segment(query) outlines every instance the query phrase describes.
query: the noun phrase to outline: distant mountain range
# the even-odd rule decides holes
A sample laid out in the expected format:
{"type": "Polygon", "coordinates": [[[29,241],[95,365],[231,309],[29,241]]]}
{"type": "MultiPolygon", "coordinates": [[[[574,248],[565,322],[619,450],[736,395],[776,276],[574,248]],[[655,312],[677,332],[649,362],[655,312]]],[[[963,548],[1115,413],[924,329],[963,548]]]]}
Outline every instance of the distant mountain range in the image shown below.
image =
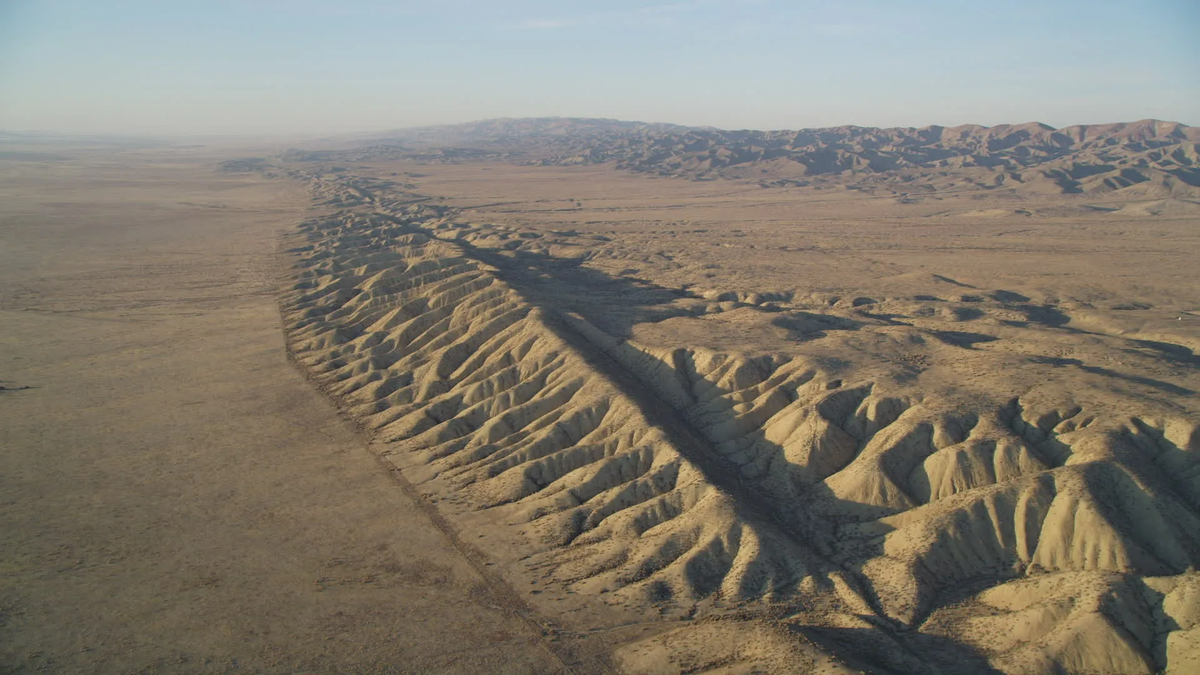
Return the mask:
{"type": "Polygon", "coordinates": [[[754,179],[766,185],[811,185],[836,184],[861,186],[909,184],[916,190],[942,188],[958,180],[984,187],[1007,187],[1053,193],[1092,193],[1124,191],[1138,195],[1200,196],[1200,128],[1156,120],[1054,128],[1039,122],[1015,125],[902,128],[843,127],[771,131],[735,130],[582,118],[492,119],[456,125],[402,129],[360,138],[355,149],[338,155],[348,158],[386,155],[433,161],[460,161],[470,159],[500,159],[542,165],[614,164],[625,170],[701,180],[721,178],[754,179]]]}

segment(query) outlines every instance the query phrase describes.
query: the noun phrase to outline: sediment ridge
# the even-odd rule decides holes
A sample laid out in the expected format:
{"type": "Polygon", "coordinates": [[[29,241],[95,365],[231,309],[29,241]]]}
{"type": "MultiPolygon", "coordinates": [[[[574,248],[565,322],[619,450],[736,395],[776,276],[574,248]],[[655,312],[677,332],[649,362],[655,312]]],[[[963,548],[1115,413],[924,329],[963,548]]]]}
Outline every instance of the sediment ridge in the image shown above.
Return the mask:
{"type": "Polygon", "coordinates": [[[892,377],[866,374],[799,353],[736,353],[678,345],[650,345],[612,335],[592,318],[545,300],[546,265],[571,265],[542,234],[476,226],[419,196],[386,192],[306,175],[315,199],[341,207],[303,222],[288,239],[291,269],[281,303],[289,348],[300,365],[377,439],[376,446],[455,523],[497,538],[496,561],[515,581],[540,580],[537,604],[553,613],[552,595],[570,607],[603,602],[614,614],[562,620],[577,632],[621,624],[619,617],[652,610],[664,628],[646,637],[612,641],[618,660],[634,671],[652,652],[690,673],[803,653],[805,659],[781,661],[791,673],[861,668],[883,672],[1187,672],[1200,658],[1200,458],[1200,426],[1186,415],[1132,405],[1127,411],[1081,404],[1034,389],[1002,400],[917,390],[892,377]],[[757,636],[731,654],[705,650],[703,636],[718,628],[757,636]]]}

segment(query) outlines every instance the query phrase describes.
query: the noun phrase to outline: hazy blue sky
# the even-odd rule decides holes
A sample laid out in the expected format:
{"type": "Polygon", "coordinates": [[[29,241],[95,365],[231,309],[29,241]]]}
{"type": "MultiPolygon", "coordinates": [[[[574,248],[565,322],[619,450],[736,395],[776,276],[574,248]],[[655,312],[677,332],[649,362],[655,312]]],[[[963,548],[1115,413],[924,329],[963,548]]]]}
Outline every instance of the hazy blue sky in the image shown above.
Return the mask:
{"type": "Polygon", "coordinates": [[[372,130],[503,116],[593,116],[743,128],[792,128],[849,124],[878,126],[1041,121],[1057,126],[1155,117],[1200,126],[1200,0],[1085,1],[853,0],[840,1],[718,0],[572,2],[541,0],[206,0],[0,0],[0,129],[136,133],[298,133],[372,130]]]}

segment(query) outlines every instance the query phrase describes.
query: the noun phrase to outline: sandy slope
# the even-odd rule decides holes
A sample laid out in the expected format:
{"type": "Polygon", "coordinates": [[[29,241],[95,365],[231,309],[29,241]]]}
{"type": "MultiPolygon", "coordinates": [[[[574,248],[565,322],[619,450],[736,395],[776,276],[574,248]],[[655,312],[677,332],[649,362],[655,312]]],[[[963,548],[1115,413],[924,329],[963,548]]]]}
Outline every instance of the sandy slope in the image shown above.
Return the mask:
{"type": "Polygon", "coordinates": [[[284,358],[272,275],[276,230],[297,218],[304,204],[277,182],[266,187],[257,177],[213,174],[214,158],[180,151],[147,151],[139,154],[79,153],[70,161],[0,163],[0,385],[0,529],[0,672],[181,672],[557,672],[561,664],[529,624],[515,617],[501,590],[488,584],[393,480],[328,404],[284,358]]]}

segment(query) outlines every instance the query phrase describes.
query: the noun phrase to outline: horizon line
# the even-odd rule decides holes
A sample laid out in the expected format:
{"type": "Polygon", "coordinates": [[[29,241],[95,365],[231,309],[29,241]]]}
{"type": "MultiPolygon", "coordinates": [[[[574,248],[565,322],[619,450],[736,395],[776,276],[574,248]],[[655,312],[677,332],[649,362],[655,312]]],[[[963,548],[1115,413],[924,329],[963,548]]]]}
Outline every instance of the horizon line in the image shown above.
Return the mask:
{"type": "Polygon", "coordinates": [[[967,127],[990,129],[1001,127],[1015,127],[1040,126],[1052,131],[1083,127],[1122,125],[1126,126],[1141,123],[1169,124],[1189,128],[1194,126],[1182,122],[1152,118],[1142,118],[1138,120],[1074,124],[1058,127],[1035,120],[1017,123],[1001,123],[989,125],[968,122],[954,125],[931,124],[920,126],[901,125],[887,126],[844,124],[815,127],[771,128],[736,127],[721,127],[714,125],[690,125],[671,122],[650,122],[609,117],[563,116],[501,116],[475,119],[469,121],[427,124],[370,130],[338,131],[334,130],[282,133],[242,132],[166,132],[142,134],[135,132],[101,131],[66,131],[43,129],[16,129],[0,128],[0,142],[8,136],[53,137],[71,139],[146,140],[211,139],[307,139],[317,140],[354,136],[367,136],[418,130],[441,129],[504,121],[542,121],[611,122],[625,124],[736,132],[744,131],[770,133],[817,131],[839,129],[889,130],[894,129],[916,130],[937,128],[952,129],[967,127]]]}

